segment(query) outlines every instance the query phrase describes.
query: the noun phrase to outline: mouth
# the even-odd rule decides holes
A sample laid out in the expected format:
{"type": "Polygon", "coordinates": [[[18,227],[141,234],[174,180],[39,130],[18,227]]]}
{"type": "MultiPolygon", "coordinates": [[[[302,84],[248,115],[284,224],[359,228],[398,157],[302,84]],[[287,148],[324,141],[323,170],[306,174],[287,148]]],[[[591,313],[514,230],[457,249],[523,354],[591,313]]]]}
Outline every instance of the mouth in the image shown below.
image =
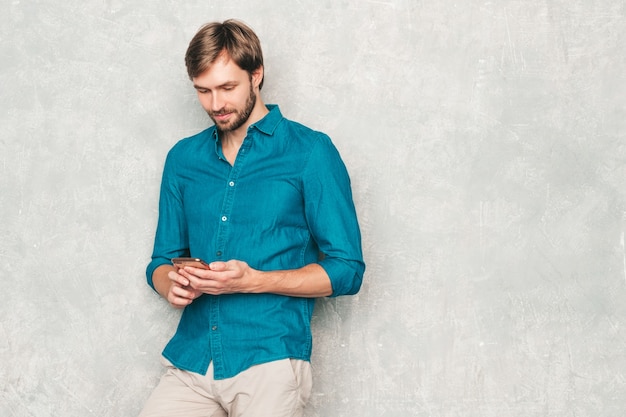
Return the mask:
{"type": "Polygon", "coordinates": [[[230,113],[213,113],[212,116],[214,119],[215,120],[219,122],[224,122],[228,120],[232,113],[228,112],[230,113]]]}

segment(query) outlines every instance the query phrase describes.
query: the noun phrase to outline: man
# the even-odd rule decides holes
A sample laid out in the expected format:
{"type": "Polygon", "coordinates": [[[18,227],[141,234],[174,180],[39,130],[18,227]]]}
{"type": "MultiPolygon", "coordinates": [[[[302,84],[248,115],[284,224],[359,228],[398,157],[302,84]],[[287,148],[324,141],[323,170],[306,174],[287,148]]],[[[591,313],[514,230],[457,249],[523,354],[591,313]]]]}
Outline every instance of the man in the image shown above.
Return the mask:
{"type": "Polygon", "coordinates": [[[335,147],[327,136],[284,118],[276,105],[264,105],[260,95],[265,73],[260,43],[253,30],[236,20],[204,25],[191,41],[186,54],[187,70],[202,106],[215,124],[194,136],[181,140],[169,152],[165,163],[160,194],[159,216],[152,259],[147,269],[147,282],[174,307],[184,309],[176,333],[162,352],[166,372],[140,416],[233,416],[242,417],[263,416],[282,417],[301,416],[311,389],[310,355],[312,345],[310,323],[315,298],[353,294],[360,289],[364,268],[360,237],[347,171],[335,147]],[[200,257],[209,263],[208,269],[192,267],[175,268],[171,263],[172,257],[200,257]]]}

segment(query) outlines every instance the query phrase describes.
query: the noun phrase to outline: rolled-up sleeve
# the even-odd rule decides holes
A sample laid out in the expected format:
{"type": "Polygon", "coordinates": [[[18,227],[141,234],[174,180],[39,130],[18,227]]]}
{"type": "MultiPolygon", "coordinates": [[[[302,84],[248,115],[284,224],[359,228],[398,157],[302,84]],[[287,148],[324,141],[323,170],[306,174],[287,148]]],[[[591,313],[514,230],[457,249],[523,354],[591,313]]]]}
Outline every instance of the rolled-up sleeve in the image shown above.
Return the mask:
{"type": "Polygon", "coordinates": [[[167,156],[162,177],[159,202],[159,215],[152,256],[146,270],[147,283],[154,289],[152,278],[154,272],[159,266],[170,263],[172,258],[180,256],[188,256],[189,252],[188,245],[188,231],[183,208],[181,191],[174,171],[176,155],[176,148],[173,148],[167,156]]]}
{"type": "Polygon", "coordinates": [[[306,216],[310,231],[324,257],[318,262],[328,274],[332,287],[332,296],[348,295],[357,293],[361,286],[365,269],[362,252],[360,231],[352,195],[350,179],[346,168],[336,148],[325,134],[320,134],[317,142],[311,153],[304,170],[303,184],[306,216]]]}

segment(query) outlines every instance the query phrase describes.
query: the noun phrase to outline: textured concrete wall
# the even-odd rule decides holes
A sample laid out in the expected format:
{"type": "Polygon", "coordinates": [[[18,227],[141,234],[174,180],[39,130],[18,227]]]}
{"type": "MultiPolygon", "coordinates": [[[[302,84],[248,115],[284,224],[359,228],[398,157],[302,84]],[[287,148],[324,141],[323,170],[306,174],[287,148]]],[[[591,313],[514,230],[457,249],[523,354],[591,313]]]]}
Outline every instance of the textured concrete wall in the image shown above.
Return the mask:
{"type": "Polygon", "coordinates": [[[623,0],[313,1],[52,1],[2,0],[0,10],[0,416],[134,416],[160,377],[159,355],[179,316],[146,287],[143,274],[151,251],[161,170],[165,154],[174,141],[205,128],[210,122],[197,103],[182,62],[186,44],[202,22],[237,17],[249,23],[261,37],[266,55],[265,101],[280,104],[285,116],[331,134],[351,171],[369,271],[358,296],[319,301],[314,320],[314,391],[306,417],[453,416],[473,417],[620,416],[626,415],[626,47],[626,5],[623,0]]]}

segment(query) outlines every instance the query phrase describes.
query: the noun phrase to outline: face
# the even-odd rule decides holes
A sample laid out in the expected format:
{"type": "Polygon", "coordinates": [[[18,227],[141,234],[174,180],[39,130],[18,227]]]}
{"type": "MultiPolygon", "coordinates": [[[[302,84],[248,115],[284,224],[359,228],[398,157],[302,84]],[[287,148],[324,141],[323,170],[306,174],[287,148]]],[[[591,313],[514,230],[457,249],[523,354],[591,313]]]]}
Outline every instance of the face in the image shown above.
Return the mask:
{"type": "Polygon", "coordinates": [[[242,69],[233,61],[223,54],[209,69],[197,77],[192,79],[197,92],[200,103],[213,121],[218,129],[223,132],[229,132],[237,130],[247,122],[254,109],[256,102],[255,82],[258,87],[257,74],[250,74],[242,69]]]}

